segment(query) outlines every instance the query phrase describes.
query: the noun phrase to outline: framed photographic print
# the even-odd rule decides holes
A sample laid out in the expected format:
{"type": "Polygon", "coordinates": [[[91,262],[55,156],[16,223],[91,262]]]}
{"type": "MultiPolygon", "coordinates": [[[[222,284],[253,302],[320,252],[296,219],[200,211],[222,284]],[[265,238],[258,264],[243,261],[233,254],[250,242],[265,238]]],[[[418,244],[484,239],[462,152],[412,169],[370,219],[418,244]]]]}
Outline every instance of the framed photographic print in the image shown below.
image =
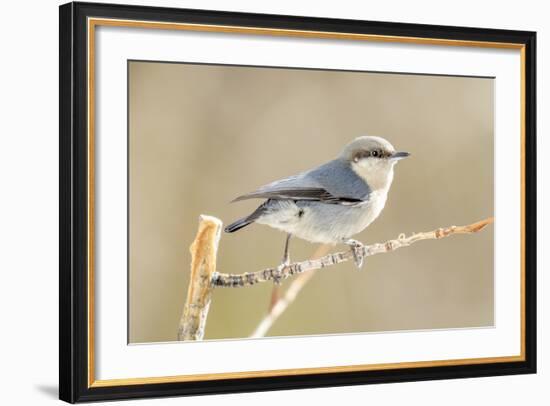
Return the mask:
{"type": "Polygon", "coordinates": [[[536,273],[535,32],[84,3],[70,3],[60,7],[60,397],[67,402],[300,388],[528,373],[536,372],[536,273]]]}

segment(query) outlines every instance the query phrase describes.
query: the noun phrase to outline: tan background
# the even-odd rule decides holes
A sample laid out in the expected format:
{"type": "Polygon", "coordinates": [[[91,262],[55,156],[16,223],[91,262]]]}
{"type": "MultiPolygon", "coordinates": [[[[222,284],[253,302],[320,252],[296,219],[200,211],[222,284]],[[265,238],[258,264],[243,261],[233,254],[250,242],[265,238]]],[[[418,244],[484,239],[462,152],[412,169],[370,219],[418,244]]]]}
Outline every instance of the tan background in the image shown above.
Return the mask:
{"type": "MultiPolygon", "coordinates": [[[[357,136],[367,134],[384,136],[399,150],[411,151],[412,157],[397,164],[394,182],[383,214],[366,230],[356,237],[365,243],[380,242],[406,232],[429,230],[446,225],[469,223],[493,214],[493,79],[174,64],[129,62],[130,151],[129,340],[134,343],[175,340],[188,282],[190,257],[188,249],[196,231],[198,214],[216,215],[227,224],[253,210],[261,200],[228,204],[232,198],[266,183],[312,167],[333,158],[345,144],[357,136]]],[[[490,326],[493,322],[493,227],[479,234],[425,242],[388,254],[368,258],[361,273],[351,264],[343,264],[318,273],[268,333],[273,336],[418,329],[490,326]]],[[[267,310],[272,284],[262,284],[250,288],[215,290],[206,330],[206,339],[237,338],[249,336],[267,310]]],[[[279,264],[285,235],[266,226],[253,225],[233,234],[222,234],[218,261],[220,271],[238,273],[261,269],[279,264]]],[[[293,239],[290,252],[293,259],[306,259],[317,246],[293,239]]]]}

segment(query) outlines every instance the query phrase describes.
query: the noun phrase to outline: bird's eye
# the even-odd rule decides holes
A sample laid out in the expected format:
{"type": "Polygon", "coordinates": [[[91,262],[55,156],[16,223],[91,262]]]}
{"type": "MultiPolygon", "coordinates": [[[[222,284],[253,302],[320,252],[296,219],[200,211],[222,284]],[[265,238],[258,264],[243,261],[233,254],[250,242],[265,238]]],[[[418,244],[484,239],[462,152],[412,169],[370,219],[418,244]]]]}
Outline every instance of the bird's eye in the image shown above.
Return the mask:
{"type": "Polygon", "coordinates": [[[371,156],[373,157],[377,157],[379,156],[379,152],[376,150],[375,150],[371,152],[371,156]]]}

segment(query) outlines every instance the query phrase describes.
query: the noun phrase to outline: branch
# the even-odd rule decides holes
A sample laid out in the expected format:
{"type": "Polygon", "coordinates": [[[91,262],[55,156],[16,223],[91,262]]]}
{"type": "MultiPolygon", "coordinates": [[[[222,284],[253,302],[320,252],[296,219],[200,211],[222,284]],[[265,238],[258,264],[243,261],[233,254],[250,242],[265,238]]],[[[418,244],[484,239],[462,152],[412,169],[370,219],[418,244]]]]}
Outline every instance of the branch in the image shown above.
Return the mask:
{"type": "MultiPolygon", "coordinates": [[[[315,274],[317,270],[310,272],[299,274],[294,280],[283,295],[278,298],[272,305],[267,313],[250,336],[252,338],[257,338],[264,337],[265,335],[276,321],[292,303],[300,292],[315,274]]],[[[408,238],[408,245],[420,240],[425,239],[442,238],[452,234],[465,233],[474,233],[480,231],[486,226],[495,220],[491,217],[476,223],[461,227],[450,227],[446,229],[440,229],[427,233],[422,233],[414,234],[408,238]],[[454,231],[445,231],[451,229],[454,231]]],[[[324,255],[330,246],[327,245],[321,245],[312,258],[316,258],[324,255]]],[[[398,248],[394,244],[392,239],[390,246],[394,249],[398,248]]],[[[403,242],[403,235],[399,235],[398,241],[403,242]]]]}
{"type": "MultiPolygon", "coordinates": [[[[340,252],[327,255],[328,245],[321,246],[314,257],[306,261],[293,263],[282,269],[276,268],[269,268],[251,273],[237,274],[224,274],[216,271],[216,259],[222,224],[220,220],[214,217],[201,215],[199,219],[199,228],[195,239],[190,249],[192,255],[191,274],[186,301],[178,330],[178,340],[202,340],[211,299],[212,291],[215,286],[224,287],[241,287],[269,281],[277,282],[298,275],[296,279],[285,293],[274,305],[253,334],[253,337],[261,337],[267,332],[273,323],[287,308],[310,278],[314,275],[314,271],[347,261],[353,258],[351,251],[340,252]]],[[[469,225],[440,228],[429,232],[415,233],[408,237],[402,234],[396,239],[363,247],[364,257],[378,254],[387,253],[423,240],[440,239],[456,234],[466,234],[479,232],[495,220],[491,217],[469,225]]]]}
{"type": "MultiPolygon", "coordinates": [[[[283,269],[273,268],[269,268],[255,272],[240,274],[230,274],[214,272],[212,276],[212,284],[221,287],[238,287],[251,286],[263,282],[272,281],[276,282],[307,272],[324,268],[351,260],[353,256],[350,250],[331,254],[315,259],[293,263],[283,269]]],[[[478,222],[463,226],[453,226],[442,228],[427,232],[415,233],[408,237],[402,234],[396,239],[389,240],[384,243],[377,243],[363,247],[364,257],[391,252],[397,249],[409,246],[418,241],[443,238],[457,234],[465,234],[476,233],[480,231],[488,225],[494,222],[494,218],[490,217],[478,222]]]]}
{"type": "Polygon", "coordinates": [[[178,332],[178,340],[202,340],[211,299],[212,290],[214,286],[211,281],[216,268],[217,250],[221,233],[222,223],[218,218],[202,215],[199,218],[199,227],[194,241],[190,247],[190,251],[192,256],[191,267],[191,272],[186,302],[180,322],[178,332]]]}

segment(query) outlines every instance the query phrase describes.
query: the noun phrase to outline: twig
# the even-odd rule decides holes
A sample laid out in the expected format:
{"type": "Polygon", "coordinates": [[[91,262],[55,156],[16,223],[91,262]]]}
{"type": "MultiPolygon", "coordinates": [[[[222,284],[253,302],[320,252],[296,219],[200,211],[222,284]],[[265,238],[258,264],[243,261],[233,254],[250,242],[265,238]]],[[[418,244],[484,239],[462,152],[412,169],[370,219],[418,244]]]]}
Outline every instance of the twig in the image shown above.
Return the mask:
{"type": "MultiPolygon", "coordinates": [[[[327,247],[322,245],[317,254],[322,256],[301,262],[293,263],[283,269],[269,268],[251,273],[237,274],[229,274],[216,272],[216,259],[222,224],[220,220],[214,217],[201,215],[199,221],[199,227],[195,240],[190,248],[192,256],[191,273],[186,302],[178,330],[178,340],[202,340],[211,299],[212,291],[215,286],[224,287],[239,287],[250,286],[261,282],[274,281],[280,281],[298,275],[296,279],[285,293],[274,305],[253,334],[253,338],[265,335],[274,322],[294,300],[299,292],[316,271],[340,263],[345,262],[353,258],[352,252],[348,251],[325,255],[327,247]]],[[[493,223],[495,219],[491,217],[466,226],[454,226],[421,233],[415,233],[408,237],[402,234],[396,239],[363,247],[364,257],[378,254],[390,252],[422,240],[438,239],[457,234],[477,233],[489,224],[493,223]]]]}
{"type": "MultiPolygon", "coordinates": [[[[239,274],[230,274],[214,272],[212,276],[212,284],[221,287],[241,287],[254,285],[258,283],[270,281],[280,281],[296,275],[315,270],[321,269],[353,259],[352,251],[345,251],[331,254],[316,259],[293,263],[281,270],[276,268],[269,268],[262,270],[249,273],[239,274]]],[[[456,234],[466,234],[475,233],[480,231],[489,224],[493,223],[495,218],[491,217],[475,223],[463,226],[453,226],[442,228],[427,232],[415,233],[408,237],[402,234],[396,239],[389,240],[384,243],[377,243],[363,247],[364,255],[366,257],[378,254],[387,253],[413,244],[419,241],[433,239],[441,239],[456,234]]]]}
{"type": "Polygon", "coordinates": [[[217,251],[222,227],[222,222],[218,219],[214,217],[201,215],[199,218],[199,227],[194,241],[190,247],[190,251],[192,256],[191,272],[186,302],[180,322],[178,332],[178,340],[202,340],[211,299],[212,290],[214,286],[211,281],[216,268],[217,251]]]}
{"type": "MultiPolygon", "coordinates": [[[[263,337],[269,330],[275,322],[295,299],[299,293],[311,278],[315,275],[316,271],[301,274],[294,280],[283,296],[279,296],[278,300],[273,303],[265,317],[263,318],[250,337],[255,338],[263,337]]],[[[472,232],[477,232],[494,220],[491,218],[483,221],[487,223],[478,226],[478,228],[472,227],[475,225],[470,225],[472,232]]],[[[327,250],[329,246],[322,245],[313,257],[323,256],[324,254],[323,250],[327,250]]],[[[480,224],[481,222],[474,224],[480,224]]]]}

